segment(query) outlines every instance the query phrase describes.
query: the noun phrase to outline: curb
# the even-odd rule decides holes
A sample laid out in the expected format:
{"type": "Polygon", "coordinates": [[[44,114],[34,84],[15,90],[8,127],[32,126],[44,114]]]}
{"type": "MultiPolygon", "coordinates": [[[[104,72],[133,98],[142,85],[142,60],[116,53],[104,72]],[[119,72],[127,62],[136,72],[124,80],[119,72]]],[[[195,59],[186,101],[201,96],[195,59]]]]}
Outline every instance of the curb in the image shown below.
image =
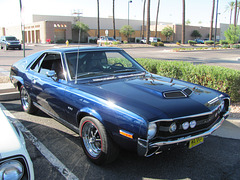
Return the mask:
{"type": "Polygon", "coordinates": [[[10,83],[10,81],[3,83],[1,80],[0,87],[0,101],[4,101],[15,100],[19,99],[20,95],[19,91],[10,83]]]}

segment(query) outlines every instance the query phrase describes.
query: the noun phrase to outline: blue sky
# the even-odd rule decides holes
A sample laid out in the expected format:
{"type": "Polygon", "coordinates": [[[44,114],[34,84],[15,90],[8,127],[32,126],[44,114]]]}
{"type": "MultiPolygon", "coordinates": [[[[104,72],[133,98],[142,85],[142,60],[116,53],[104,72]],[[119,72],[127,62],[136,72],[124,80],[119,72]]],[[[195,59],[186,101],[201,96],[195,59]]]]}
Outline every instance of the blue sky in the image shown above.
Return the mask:
{"type": "MultiPolygon", "coordinates": [[[[31,22],[31,14],[62,15],[66,15],[70,16],[74,10],[79,10],[83,13],[82,16],[93,17],[97,17],[97,0],[29,0],[21,0],[24,8],[24,16],[25,23],[31,22]]],[[[190,19],[191,25],[209,26],[212,6],[212,0],[186,0],[186,20],[190,19]]],[[[0,0],[0,26],[8,26],[19,25],[21,21],[20,18],[20,13],[19,0],[0,0]]],[[[159,17],[159,22],[166,22],[181,23],[182,19],[182,0],[161,0],[160,10],[159,17]]],[[[132,3],[129,4],[130,19],[135,19],[142,20],[142,14],[143,0],[132,0],[132,3]]],[[[128,0],[115,0],[115,14],[116,18],[127,19],[128,15],[128,0]]],[[[228,3],[233,0],[219,0],[219,17],[218,22],[225,23],[229,23],[230,12],[225,10],[228,3]]],[[[112,16],[112,0],[100,0],[100,17],[107,17],[112,16]]],[[[157,4],[158,0],[151,0],[151,21],[155,21],[157,8],[157,4]]]]}

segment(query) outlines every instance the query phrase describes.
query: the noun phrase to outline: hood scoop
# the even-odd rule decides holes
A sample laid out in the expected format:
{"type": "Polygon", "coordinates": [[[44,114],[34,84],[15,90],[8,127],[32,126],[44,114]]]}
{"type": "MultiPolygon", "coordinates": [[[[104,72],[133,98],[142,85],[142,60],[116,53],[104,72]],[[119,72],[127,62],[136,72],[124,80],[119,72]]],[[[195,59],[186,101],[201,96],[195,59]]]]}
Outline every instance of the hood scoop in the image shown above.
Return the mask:
{"type": "Polygon", "coordinates": [[[182,90],[173,91],[165,92],[163,92],[163,97],[168,99],[173,98],[185,98],[189,97],[192,93],[194,91],[190,90],[192,89],[186,88],[182,90]]]}

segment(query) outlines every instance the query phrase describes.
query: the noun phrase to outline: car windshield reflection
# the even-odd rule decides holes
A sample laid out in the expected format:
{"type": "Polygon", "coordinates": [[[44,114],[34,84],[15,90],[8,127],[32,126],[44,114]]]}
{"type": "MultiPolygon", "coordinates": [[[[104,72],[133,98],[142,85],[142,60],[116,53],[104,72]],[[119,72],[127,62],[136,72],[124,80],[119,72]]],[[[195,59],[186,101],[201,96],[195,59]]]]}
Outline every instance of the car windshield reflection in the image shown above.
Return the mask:
{"type": "Polygon", "coordinates": [[[145,71],[144,70],[140,65],[130,58],[127,54],[113,51],[103,51],[99,52],[95,51],[97,52],[76,52],[66,53],[66,60],[70,77],[72,79],[79,79],[84,78],[110,75],[124,73],[130,73],[134,72],[145,71]]]}

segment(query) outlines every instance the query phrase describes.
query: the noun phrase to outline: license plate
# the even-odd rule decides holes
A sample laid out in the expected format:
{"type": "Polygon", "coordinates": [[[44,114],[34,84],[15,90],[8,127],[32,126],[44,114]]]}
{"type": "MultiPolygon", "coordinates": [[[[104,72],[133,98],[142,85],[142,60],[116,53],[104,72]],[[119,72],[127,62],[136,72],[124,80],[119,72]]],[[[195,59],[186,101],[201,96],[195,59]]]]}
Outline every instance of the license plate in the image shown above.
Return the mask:
{"type": "Polygon", "coordinates": [[[204,142],[204,138],[202,137],[200,137],[189,141],[189,149],[190,149],[197,146],[198,145],[202,144],[204,142]]]}

